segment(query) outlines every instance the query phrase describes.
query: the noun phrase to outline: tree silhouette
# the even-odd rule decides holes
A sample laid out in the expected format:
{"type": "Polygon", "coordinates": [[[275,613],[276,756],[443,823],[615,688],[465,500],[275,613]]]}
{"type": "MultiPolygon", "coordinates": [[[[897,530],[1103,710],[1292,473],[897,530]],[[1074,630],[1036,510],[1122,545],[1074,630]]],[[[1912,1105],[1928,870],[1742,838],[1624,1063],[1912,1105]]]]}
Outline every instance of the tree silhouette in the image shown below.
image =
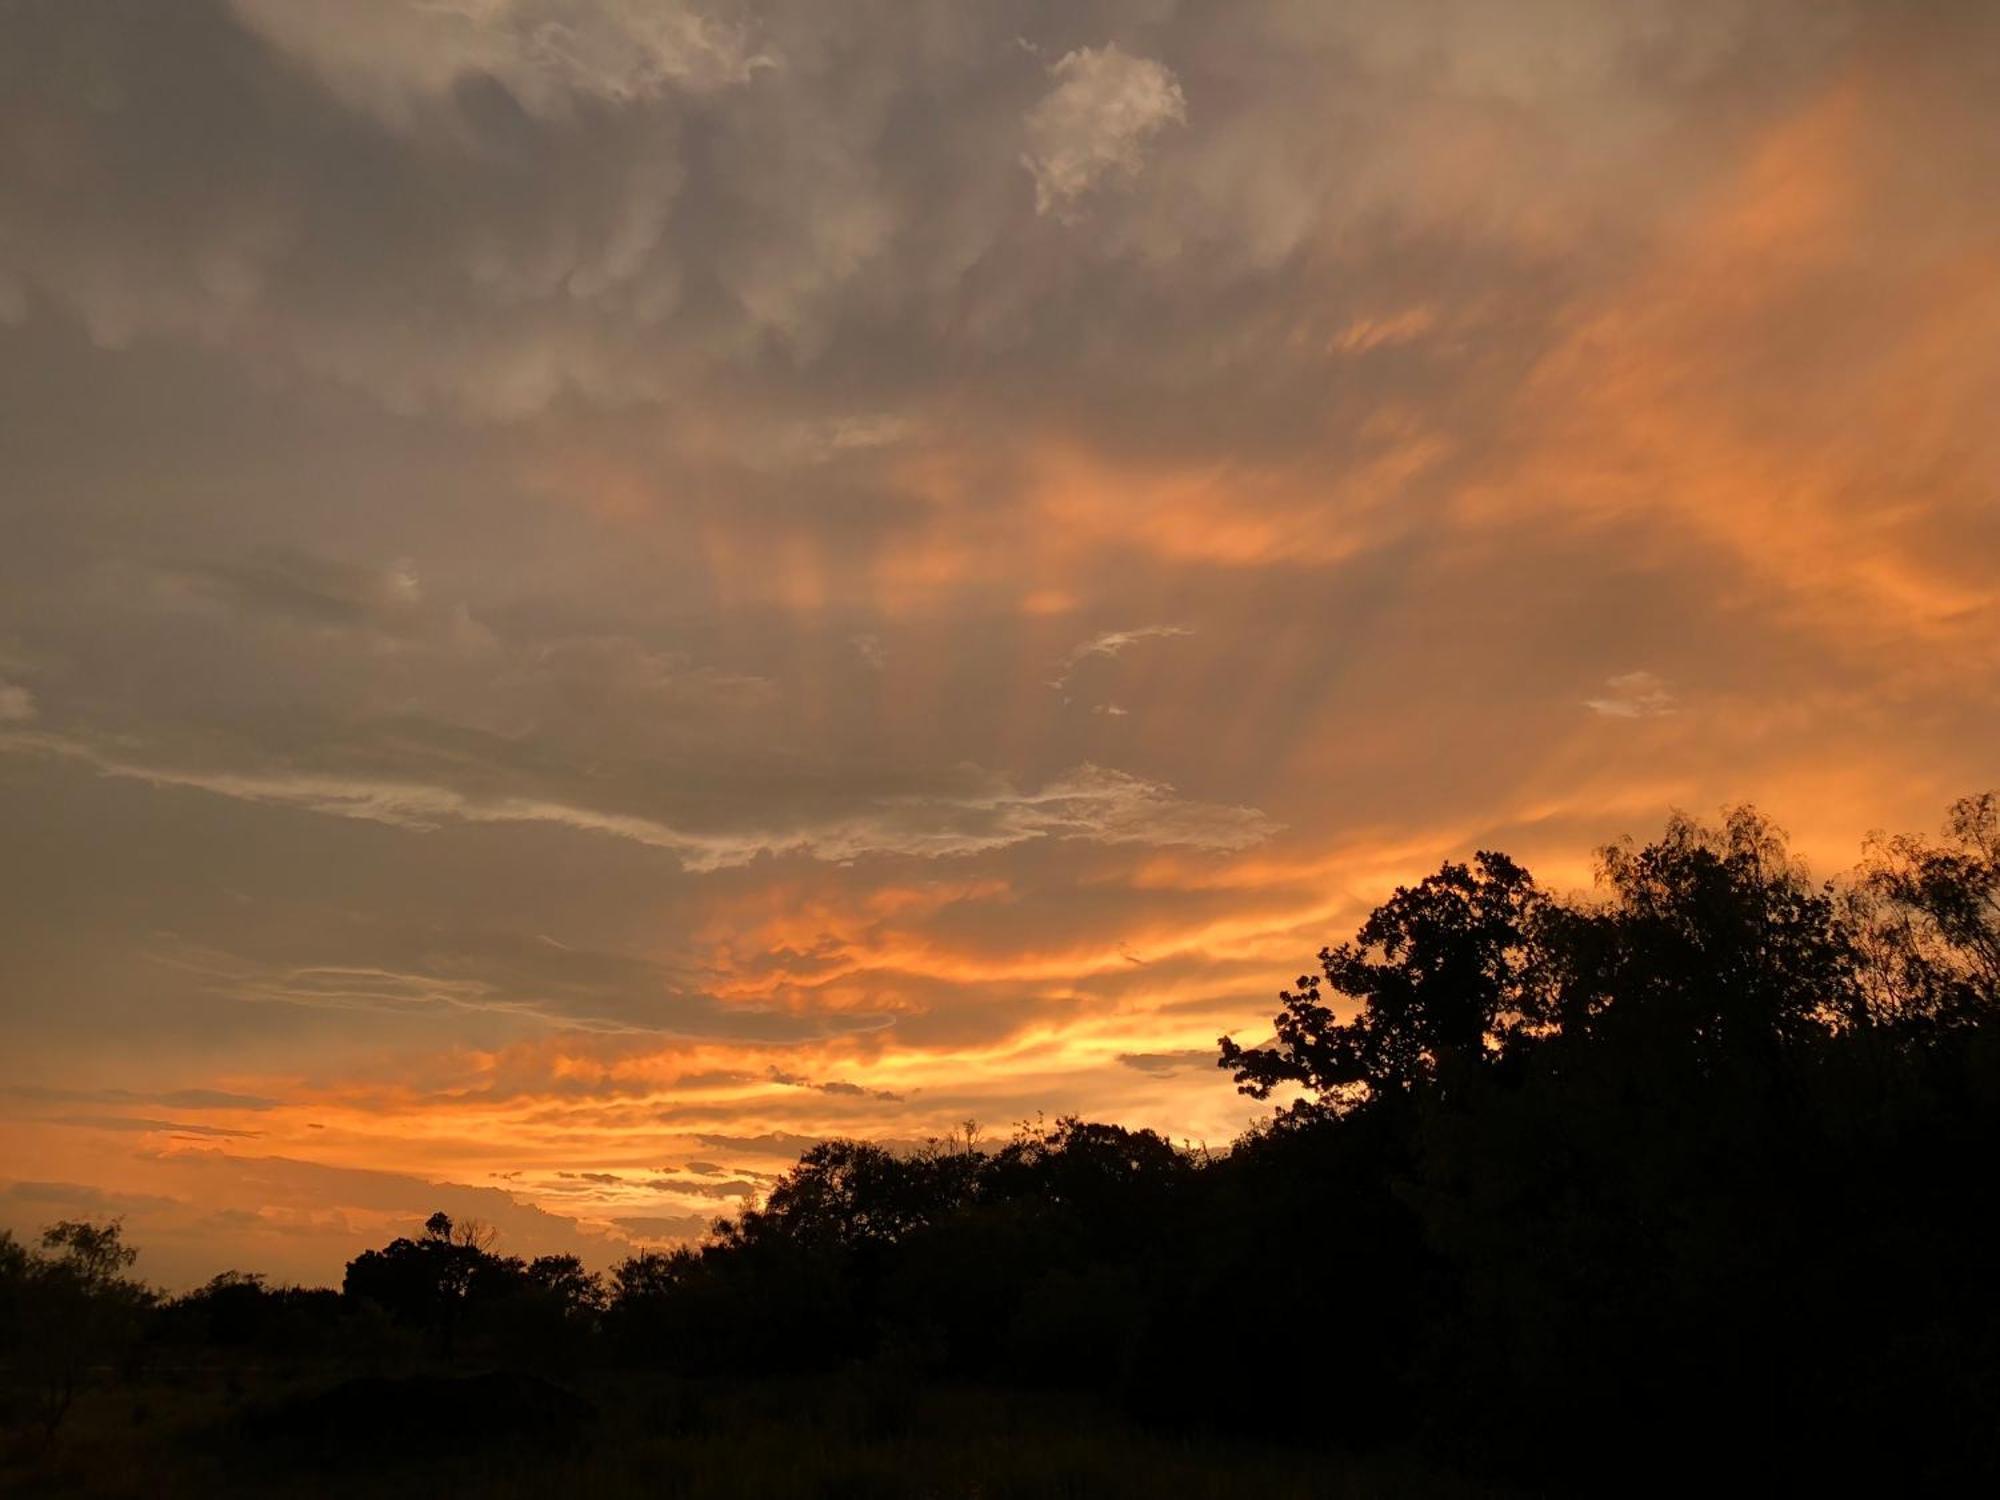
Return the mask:
{"type": "Polygon", "coordinates": [[[1990,1022],[2000,1017],[2000,796],[1991,792],[1957,802],[1950,811],[1941,845],[1911,835],[1878,842],[1853,902],[1857,928],[1871,940],[1871,962],[1867,971],[1869,998],[1876,1013],[1887,1022],[1910,1018],[1950,1027],[1990,1022]]]}
{"type": "Polygon", "coordinates": [[[479,1220],[456,1222],[442,1211],[430,1215],[418,1236],[397,1238],[381,1250],[367,1250],[347,1264],[342,1293],[353,1302],[374,1304],[403,1325],[429,1331],[447,1360],[458,1352],[469,1327],[481,1336],[484,1346],[504,1345],[518,1355],[545,1360],[568,1358],[578,1338],[592,1332],[608,1301],[604,1284],[573,1255],[550,1255],[528,1260],[496,1253],[497,1232],[479,1220]]]}
{"type": "Polygon", "coordinates": [[[1502,854],[1481,851],[1471,865],[1449,863],[1413,888],[1401,888],[1369,917],[1353,941],[1320,951],[1321,975],[1301,975],[1295,989],[1282,992],[1273,1045],[1248,1049],[1221,1037],[1219,1065],[1234,1071],[1241,1093],[1264,1100],[1280,1085],[1298,1084],[1316,1096],[1301,1107],[1339,1109],[1434,1082],[1453,1087],[1536,1031],[1546,1020],[1546,999],[1537,987],[1534,947],[1545,900],[1526,871],[1502,854]],[[1361,1004],[1353,1018],[1342,1022],[1321,990],[1361,1004]]]}
{"type": "MultiPolygon", "coordinates": [[[[1396,891],[1283,998],[1270,1045],[1220,1049],[1245,1094],[1300,1093],[1223,1150],[1190,1150],[1145,1130],[1067,1117],[985,1142],[970,1128],[911,1151],[840,1139],[808,1149],[760,1203],[718,1223],[701,1243],[631,1255],[604,1283],[573,1256],[505,1256],[489,1229],[442,1215],[349,1263],[342,1296],[265,1287],[256,1276],[226,1275],[151,1315],[162,1340],[258,1351],[279,1317],[341,1321],[329,1349],[395,1347],[392,1322],[435,1338],[439,1353],[488,1372],[342,1381],[290,1431],[482,1432],[511,1422],[569,1431],[544,1374],[592,1359],[728,1381],[667,1381],[678,1423],[714,1389],[797,1391],[810,1371],[858,1398],[871,1430],[906,1422],[913,1379],[1059,1387],[1093,1394],[1185,1436],[1216,1426],[1352,1446],[1409,1445],[1532,1492],[1697,1485],[1727,1464],[1799,1488],[1985,1493],[2000,1473],[2000,1304],[1992,1297],[1990,1222],[2000,1215],[2000,813],[1990,795],[1957,804],[1942,839],[1877,841],[1863,870],[1841,887],[1813,881],[1766,820],[1744,807],[1713,827],[1676,815],[1656,839],[1602,849],[1594,891],[1557,898],[1505,856],[1487,852],[1396,891]]],[[[54,1425],[85,1368],[120,1347],[105,1309],[147,1312],[116,1225],[63,1224],[34,1252],[0,1235],[0,1342],[18,1369],[27,1333],[81,1365],[51,1387],[54,1425]]]]}
{"type": "Polygon", "coordinates": [[[476,1220],[458,1226],[442,1210],[430,1216],[418,1238],[398,1238],[380,1251],[366,1251],[348,1264],[343,1284],[344,1295],[375,1303],[398,1320],[433,1332],[446,1359],[454,1354],[466,1304],[480,1281],[492,1278],[491,1231],[476,1220]]]}
{"type": "Polygon", "coordinates": [[[1557,947],[1565,972],[1559,1009],[1565,1031],[1624,1030],[1638,1045],[1663,1046],[1694,1055],[1705,1064],[1770,1056],[1862,1019],[1859,958],[1831,887],[1814,884],[1787,852],[1782,835],[1753,809],[1734,809],[1718,829],[1676,815],[1661,838],[1642,847],[1617,843],[1600,851],[1600,879],[1609,900],[1560,914],[1557,947]]]}
{"type": "Polygon", "coordinates": [[[11,1347],[33,1377],[38,1420],[45,1441],[53,1438],[90,1371],[130,1348],[140,1333],[143,1316],[156,1299],[151,1289],[125,1276],[138,1257],[137,1249],[124,1243],[121,1221],[63,1220],[43,1230],[39,1254],[19,1245],[10,1234],[0,1234],[0,1311],[5,1311],[0,1344],[11,1347]]]}

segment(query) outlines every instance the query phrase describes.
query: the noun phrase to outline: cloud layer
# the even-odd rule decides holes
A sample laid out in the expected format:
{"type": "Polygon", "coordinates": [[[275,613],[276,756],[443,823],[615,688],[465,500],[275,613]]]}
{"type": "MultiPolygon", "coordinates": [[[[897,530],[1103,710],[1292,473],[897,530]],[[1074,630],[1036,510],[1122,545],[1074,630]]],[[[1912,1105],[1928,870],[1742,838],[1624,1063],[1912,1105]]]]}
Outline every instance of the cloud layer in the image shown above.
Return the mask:
{"type": "Polygon", "coordinates": [[[249,1262],[310,1276],[438,1205],[595,1257],[693,1232],[827,1131],[903,1139],[1075,1109],[1219,1141],[1248,1118],[1206,1049],[1266,1025],[1275,988],[1395,883],[1478,846],[1509,848],[1557,884],[1587,880],[1592,843],[1742,797],[1760,800],[1829,873],[1876,827],[1927,828],[1950,797],[1994,783],[2000,724],[2000,259],[2000,26],[1988,5],[1844,0],[1173,5],[1104,0],[890,8],[813,0],[187,0],[33,0],[10,8],[0,63],[0,535],[1,1202],[8,1223],[123,1209],[173,1277],[249,1262]]]}

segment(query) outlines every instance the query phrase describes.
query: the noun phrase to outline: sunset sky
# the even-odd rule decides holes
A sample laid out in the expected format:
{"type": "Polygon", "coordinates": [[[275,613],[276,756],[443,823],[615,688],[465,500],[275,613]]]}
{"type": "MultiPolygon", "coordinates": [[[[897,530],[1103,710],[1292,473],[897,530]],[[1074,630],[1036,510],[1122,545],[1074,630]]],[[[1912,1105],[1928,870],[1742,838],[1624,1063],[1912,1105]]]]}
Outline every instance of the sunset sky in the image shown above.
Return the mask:
{"type": "Polygon", "coordinates": [[[1870,829],[1932,831],[1950,800],[2000,779],[2000,6],[1831,0],[1055,0],[953,4],[575,0],[0,0],[0,1226],[121,1213],[152,1280],[182,1286],[234,1265],[317,1282],[438,1206],[492,1221],[512,1251],[576,1250],[594,1265],[696,1233],[829,1133],[896,1141],[1077,1111],[1220,1146],[1259,1111],[1213,1065],[1217,1035],[1262,1040],[1279,990],[1394,885],[1483,846],[1509,850],[1559,890],[1588,886],[1593,844],[1753,799],[1826,875],[1853,864],[1870,829]]]}

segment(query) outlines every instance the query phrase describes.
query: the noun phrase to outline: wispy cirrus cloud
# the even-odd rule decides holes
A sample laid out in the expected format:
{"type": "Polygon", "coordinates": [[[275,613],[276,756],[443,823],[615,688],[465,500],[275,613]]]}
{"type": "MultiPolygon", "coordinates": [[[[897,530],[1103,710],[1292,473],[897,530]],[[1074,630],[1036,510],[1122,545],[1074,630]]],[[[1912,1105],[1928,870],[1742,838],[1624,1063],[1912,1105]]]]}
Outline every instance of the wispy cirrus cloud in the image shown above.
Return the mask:
{"type": "Polygon", "coordinates": [[[88,1129],[128,1133],[160,1134],[212,1139],[249,1139],[262,1133],[195,1122],[176,1121],[158,1118],[117,1115],[77,1114],[51,1117],[51,1123],[88,1129]]]}
{"type": "Polygon", "coordinates": [[[1274,822],[1256,809],[1183,799],[1170,786],[1086,762],[1031,790],[1019,789],[1004,777],[967,768],[964,790],[954,793],[905,793],[878,797],[861,809],[798,828],[696,833],[638,814],[603,811],[536,797],[478,797],[442,785],[296,772],[200,770],[142,763],[74,738],[47,733],[0,734],[0,749],[80,760],[104,776],[429,833],[451,824],[528,824],[614,838],[670,853],[689,870],[710,871],[746,864],[761,855],[795,854],[835,863],[875,856],[954,858],[989,852],[1040,839],[1076,839],[1111,844],[1238,849],[1260,842],[1276,830],[1274,822]]]}
{"type": "Polygon", "coordinates": [[[207,1088],[190,1088],[144,1091],[117,1088],[93,1089],[63,1089],[16,1085],[0,1088],[0,1094],[32,1102],[159,1105],[190,1111],[265,1111],[278,1107],[279,1101],[271,1097],[207,1088]]]}
{"type": "Polygon", "coordinates": [[[1059,691],[1068,686],[1080,665],[1093,658],[1114,659],[1132,645],[1147,640],[1191,636],[1196,633],[1189,627],[1171,624],[1157,624],[1132,628],[1106,631],[1079,643],[1067,653],[1059,664],[1057,674],[1048,684],[1059,691]]]}
{"type": "Polygon", "coordinates": [[[1612,676],[1606,682],[1601,696],[1585,700],[1585,706],[1600,716],[1629,719],[1656,717],[1673,713],[1677,710],[1677,699],[1660,677],[1648,671],[1633,671],[1612,676]]]}

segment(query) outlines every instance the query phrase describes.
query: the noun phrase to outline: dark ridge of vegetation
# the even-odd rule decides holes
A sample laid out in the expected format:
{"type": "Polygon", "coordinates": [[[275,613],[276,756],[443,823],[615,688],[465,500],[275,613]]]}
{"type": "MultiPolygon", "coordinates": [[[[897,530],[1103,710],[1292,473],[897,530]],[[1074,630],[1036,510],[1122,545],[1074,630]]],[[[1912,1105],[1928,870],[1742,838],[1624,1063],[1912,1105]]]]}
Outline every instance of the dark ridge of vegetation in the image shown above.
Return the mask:
{"type": "Polygon", "coordinates": [[[1149,1132],[1067,1118],[982,1149],[971,1131],[910,1154],[836,1140],[809,1150],[759,1207],[719,1223],[704,1245],[634,1256],[601,1279],[567,1256],[521,1261],[447,1216],[350,1263],[341,1292],[273,1287],[238,1273],[167,1300],[134,1283],[118,1225],[57,1224],[37,1250],[0,1238],[0,1324],[21,1487],[80,1472],[59,1441],[72,1407],[152,1389],[163,1374],[236,1392],[146,1461],[199,1479],[137,1486],[161,1494],[326,1486],[361,1461],[416,1487],[478,1434],[491,1492],[979,1494],[1462,1492],[1476,1484],[1597,1492],[1725,1483],[1958,1492],[2000,1480],[2000,1298],[1991,1239],[2000,1130],[2000,805],[1990,794],[1956,806],[1943,841],[1887,840],[1844,885],[1814,884],[1769,825],[1745,809],[1714,829],[1676,818],[1657,842],[1605,849],[1595,897],[1558,899],[1505,856],[1486,852],[1398,892],[1286,992],[1268,1044],[1221,1043],[1221,1061],[1249,1096],[1290,1102],[1225,1152],[1189,1152],[1149,1132]]]}

